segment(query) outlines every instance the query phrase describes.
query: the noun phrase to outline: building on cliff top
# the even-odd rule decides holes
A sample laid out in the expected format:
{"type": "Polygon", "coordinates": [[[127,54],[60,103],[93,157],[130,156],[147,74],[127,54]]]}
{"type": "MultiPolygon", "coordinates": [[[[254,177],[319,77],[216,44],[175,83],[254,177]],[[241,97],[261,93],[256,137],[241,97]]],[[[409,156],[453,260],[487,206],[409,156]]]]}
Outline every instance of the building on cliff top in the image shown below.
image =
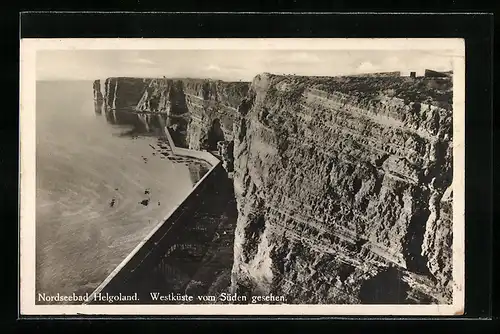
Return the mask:
{"type": "Polygon", "coordinates": [[[445,72],[436,71],[428,69],[421,69],[417,70],[413,69],[414,70],[402,71],[400,72],[402,77],[403,76],[407,76],[415,78],[416,77],[420,77],[439,78],[446,78],[451,76],[451,71],[445,72]]]}

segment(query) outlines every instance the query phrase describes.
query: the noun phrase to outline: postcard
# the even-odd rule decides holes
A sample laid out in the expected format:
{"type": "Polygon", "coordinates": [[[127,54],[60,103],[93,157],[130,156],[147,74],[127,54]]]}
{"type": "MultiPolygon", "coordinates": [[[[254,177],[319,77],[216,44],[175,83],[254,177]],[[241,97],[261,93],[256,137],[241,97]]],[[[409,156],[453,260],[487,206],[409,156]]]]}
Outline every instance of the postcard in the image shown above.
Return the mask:
{"type": "Polygon", "coordinates": [[[21,39],[20,70],[20,315],[458,315],[464,311],[464,203],[465,47],[462,39],[21,39]]]}

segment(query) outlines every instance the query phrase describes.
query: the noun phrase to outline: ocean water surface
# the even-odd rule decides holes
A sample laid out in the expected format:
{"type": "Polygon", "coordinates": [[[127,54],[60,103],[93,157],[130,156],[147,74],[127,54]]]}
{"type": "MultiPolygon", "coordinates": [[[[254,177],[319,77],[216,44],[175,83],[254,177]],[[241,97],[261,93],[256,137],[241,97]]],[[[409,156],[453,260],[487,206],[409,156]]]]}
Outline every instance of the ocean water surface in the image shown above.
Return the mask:
{"type": "Polygon", "coordinates": [[[141,116],[126,114],[121,119],[115,114],[96,112],[93,99],[92,82],[38,82],[36,96],[36,192],[36,292],[50,294],[83,294],[92,292],[139,243],[187,194],[207,170],[208,166],[198,163],[169,158],[162,151],[165,147],[159,139],[159,127],[162,123],[141,116]]]}

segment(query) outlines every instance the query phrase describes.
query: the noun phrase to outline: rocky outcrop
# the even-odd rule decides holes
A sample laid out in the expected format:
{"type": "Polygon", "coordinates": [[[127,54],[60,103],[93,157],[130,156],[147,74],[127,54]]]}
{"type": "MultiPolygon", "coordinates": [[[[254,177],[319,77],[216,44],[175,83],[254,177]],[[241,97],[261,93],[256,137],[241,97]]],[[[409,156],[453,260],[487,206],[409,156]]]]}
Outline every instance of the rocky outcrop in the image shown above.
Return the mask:
{"type": "Polygon", "coordinates": [[[102,113],[102,111],[104,101],[104,97],[102,91],[103,91],[100,80],[95,80],[93,83],[93,90],[95,113],[100,114],[102,113]]]}
{"type": "Polygon", "coordinates": [[[132,109],[136,108],[139,101],[142,97],[147,86],[151,80],[151,79],[121,77],[113,77],[105,80],[105,93],[104,100],[106,109],[132,109]]]}
{"type": "Polygon", "coordinates": [[[112,78],[106,80],[104,101],[107,108],[131,108],[137,112],[165,114],[176,144],[193,149],[218,151],[225,169],[233,175],[238,214],[234,245],[234,262],[231,279],[233,292],[282,295],[291,303],[451,303],[452,285],[452,93],[451,78],[415,78],[394,76],[304,77],[261,74],[252,83],[228,82],[192,79],[134,79],[112,78]]]}
{"type": "Polygon", "coordinates": [[[235,259],[233,271],[233,289],[239,293],[283,294],[289,303],[450,303],[452,286],[451,271],[452,240],[451,215],[452,141],[452,112],[449,102],[451,87],[437,91],[427,79],[351,77],[325,78],[284,77],[264,74],[255,77],[246,101],[241,106],[235,129],[234,166],[234,182],[239,214],[235,239],[235,259]]]}
{"type": "Polygon", "coordinates": [[[217,143],[223,141],[232,141],[234,120],[237,116],[237,108],[249,89],[249,83],[243,82],[230,82],[196,79],[171,79],[163,78],[151,79],[129,78],[108,78],[105,82],[105,105],[107,110],[128,110],[140,113],[155,113],[166,114],[168,118],[167,125],[170,129],[176,145],[187,148],[218,151],[217,143]]]}

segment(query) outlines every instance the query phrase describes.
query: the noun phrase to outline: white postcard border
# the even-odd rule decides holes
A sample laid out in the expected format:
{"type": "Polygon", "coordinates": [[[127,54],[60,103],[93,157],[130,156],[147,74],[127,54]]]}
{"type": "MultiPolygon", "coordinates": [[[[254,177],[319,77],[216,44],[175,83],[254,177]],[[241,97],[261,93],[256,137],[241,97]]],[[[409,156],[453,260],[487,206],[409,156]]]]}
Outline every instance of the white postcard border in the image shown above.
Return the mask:
{"type": "Polygon", "coordinates": [[[437,315],[464,314],[465,284],[465,145],[465,45],[462,39],[275,39],[125,39],[22,39],[20,57],[20,239],[20,315],[223,315],[437,315]],[[84,50],[158,50],[167,49],[172,50],[203,49],[254,50],[258,49],[289,50],[427,50],[443,53],[454,58],[453,79],[453,240],[453,279],[455,283],[453,291],[453,304],[449,305],[264,305],[260,304],[240,305],[44,305],[35,305],[35,252],[36,138],[35,132],[36,126],[35,100],[36,88],[36,51],[41,50],[78,50],[84,50]]]}

